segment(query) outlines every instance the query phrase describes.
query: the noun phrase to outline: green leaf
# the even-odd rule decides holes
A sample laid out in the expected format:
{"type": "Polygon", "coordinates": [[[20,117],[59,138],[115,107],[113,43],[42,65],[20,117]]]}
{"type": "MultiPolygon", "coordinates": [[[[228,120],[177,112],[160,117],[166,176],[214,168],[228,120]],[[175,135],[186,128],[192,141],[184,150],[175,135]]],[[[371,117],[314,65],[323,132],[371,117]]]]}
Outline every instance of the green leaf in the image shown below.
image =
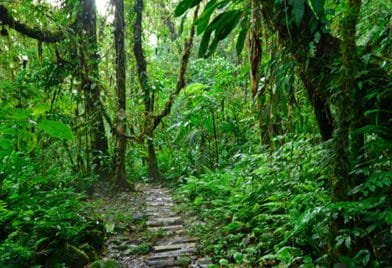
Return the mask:
{"type": "Polygon", "coordinates": [[[304,0],[295,0],[294,3],[293,9],[294,21],[296,23],[297,27],[299,27],[303,19],[304,13],[304,8],[305,8],[304,4],[304,0]]]}
{"type": "Polygon", "coordinates": [[[37,116],[45,114],[50,108],[50,106],[46,104],[38,104],[33,108],[32,109],[32,110],[35,116],[37,116]]]}
{"type": "Polygon", "coordinates": [[[209,57],[216,51],[219,41],[218,39],[214,38],[209,47],[208,54],[207,52],[206,57],[209,57]]]}
{"type": "Polygon", "coordinates": [[[0,148],[1,150],[5,150],[7,151],[11,149],[13,142],[10,140],[6,138],[0,137],[0,148]]]}
{"type": "Polygon", "coordinates": [[[198,57],[201,58],[205,56],[206,55],[209,43],[212,32],[213,31],[205,31],[204,33],[201,41],[199,47],[198,57]]]}
{"type": "Polygon", "coordinates": [[[232,222],[223,227],[226,231],[231,232],[237,231],[242,228],[245,224],[243,222],[235,221],[236,222],[232,222]]]}
{"type": "Polygon", "coordinates": [[[182,0],[177,6],[174,12],[174,14],[177,18],[178,17],[182,15],[189,9],[195,6],[201,2],[201,0],[182,0]]]}
{"type": "Polygon", "coordinates": [[[36,147],[37,143],[37,136],[29,131],[24,130],[19,132],[17,138],[17,145],[18,149],[25,152],[25,153],[29,153],[33,151],[36,147]]]}
{"type": "Polygon", "coordinates": [[[208,26],[205,31],[200,44],[199,51],[199,57],[207,57],[211,55],[215,51],[220,40],[222,40],[226,38],[229,33],[233,30],[240,19],[242,11],[238,10],[229,10],[218,15],[208,26]],[[209,45],[212,32],[215,32],[214,38],[209,47],[209,45]]]}
{"type": "Polygon", "coordinates": [[[229,265],[229,261],[227,259],[223,259],[223,258],[219,260],[219,264],[223,266],[228,266],[229,265]]]}
{"type": "Polygon", "coordinates": [[[223,13],[222,13],[215,18],[208,27],[208,29],[213,30],[215,30],[215,35],[216,39],[220,41],[227,37],[227,36],[234,28],[238,22],[240,20],[242,11],[238,10],[230,10],[223,13]]]}
{"type": "Polygon", "coordinates": [[[235,252],[233,256],[233,257],[237,263],[242,263],[244,258],[243,254],[239,252],[235,252]]]}
{"type": "Polygon", "coordinates": [[[197,26],[197,34],[199,35],[203,32],[204,32],[207,27],[211,16],[213,12],[217,7],[220,4],[215,1],[217,0],[213,0],[209,2],[208,2],[204,9],[202,13],[199,17],[195,23],[197,26]]]}
{"type": "Polygon", "coordinates": [[[72,140],[73,138],[73,134],[71,128],[67,125],[61,122],[56,121],[52,120],[41,120],[37,125],[38,128],[45,132],[50,136],[61,139],[68,140],[72,140]]]}
{"type": "Polygon", "coordinates": [[[239,34],[237,39],[236,48],[237,55],[240,55],[243,49],[247,33],[248,29],[243,27],[239,34]]]}
{"type": "Polygon", "coordinates": [[[116,225],[112,222],[107,222],[109,223],[105,223],[104,226],[106,232],[109,233],[113,233],[115,226],[116,225]]]}
{"type": "Polygon", "coordinates": [[[370,254],[368,250],[367,249],[363,249],[359,251],[354,258],[354,259],[356,262],[357,263],[361,262],[362,266],[362,267],[366,267],[366,266],[369,262],[370,258],[370,254]]]}
{"type": "Polygon", "coordinates": [[[314,14],[317,18],[318,20],[323,21],[325,19],[324,4],[324,0],[309,0],[309,3],[314,14]]]}
{"type": "Polygon", "coordinates": [[[192,95],[201,94],[203,90],[207,89],[208,87],[208,86],[201,83],[194,83],[187,85],[185,89],[184,88],[184,92],[188,94],[188,95],[192,95]]]}
{"type": "Polygon", "coordinates": [[[0,119],[3,120],[8,120],[23,121],[29,118],[32,114],[31,110],[29,109],[11,108],[13,109],[2,110],[0,114],[1,114],[0,119]]]}

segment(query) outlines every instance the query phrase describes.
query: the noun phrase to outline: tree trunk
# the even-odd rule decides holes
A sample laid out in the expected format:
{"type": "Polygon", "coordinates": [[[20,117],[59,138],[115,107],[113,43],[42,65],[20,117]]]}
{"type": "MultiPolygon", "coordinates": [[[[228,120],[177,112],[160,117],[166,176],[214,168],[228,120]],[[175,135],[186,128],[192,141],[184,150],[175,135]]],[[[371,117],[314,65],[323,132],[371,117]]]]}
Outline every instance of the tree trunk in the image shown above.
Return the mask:
{"type": "Polygon", "coordinates": [[[322,26],[318,21],[314,32],[309,28],[312,20],[317,20],[309,6],[305,4],[304,17],[300,27],[291,27],[287,25],[282,25],[277,19],[277,15],[270,12],[274,9],[274,0],[264,1],[262,11],[263,17],[269,28],[275,30],[285,45],[290,51],[290,53],[298,63],[298,71],[307,91],[309,99],[313,107],[316,119],[319,126],[321,137],[325,140],[331,139],[334,128],[333,123],[333,119],[327,98],[328,94],[325,87],[331,79],[330,74],[332,70],[329,69],[332,63],[339,55],[339,40],[322,30],[322,26]],[[321,33],[320,41],[316,44],[315,53],[314,57],[308,57],[309,43],[313,42],[315,30],[321,33]]]}
{"type": "Polygon", "coordinates": [[[126,129],[126,96],[125,92],[126,82],[125,57],[125,49],[124,30],[125,26],[124,15],[124,4],[123,0],[114,0],[115,12],[114,25],[115,29],[114,34],[115,38],[114,39],[116,54],[116,59],[115,63],[116,69],[116,85],[117,107],[117,118],[116,145],[114,175],[115,179],[114,186],[118,190],[127,190],[130,186],[127,180],[126,171],[126,139],[125,135],[126,129]]]}
{"type": "Polygon", "coordinates": [[[153,132],[151,131],[148,136],[147,139],[148,159],[148,174],[149,178],[155,179],[159,179],[161,177],[158,166],[158,162],[156,156],[153,137],[153,132]]]}
{"type": "MultiPolygon", "coordinates": [[[[345,12],[341,28],[342,30],[342,41],[340,45],[341,56],[343,64],[340,79],[341,85],[339,94],[336,94],[336,117],[337,127],[334,135],[335,147],[334,180],[332,183],[332,202],[342,202],[349,200],[348,190],[351,185],[350,174],[350,161],[349,148],[350,142],[349,137],[351,121],[352,121],[351,115],[353,114],[353,88],[355,87],[356,61],[355,29],[359,13],[361,2],[360,0],[348,0],[348,7],[345,12]]],[[[338,214],[336,219],[332,219],[331,226],[332,240],[330,257],[332,261],[337,261],[339,257],[345,254],[348,250],[343,245],[339,247],[335,247],[335,238],[339,235],[340,231],[345,228],[345,222],[343,216],[338,214]]]]}
{"type": "Polygon", "coordinates": [[[101,103],[100,100],[100,92],[99,79],[97,45],[96,28],[96,9],[94,0],[81,0],[81,8],[77,18],[80,24],[77,32],[78,36],[78,40],[81,44],[79,49],[80,63],[81,87],[85,95],[86,101],[86,106],[87,123],[92,136],[91,143],[91,149],[86,151],[91,151],[92,157],[92,162],[94,166],[93,170],[97,173],[103,172],[105,158],[108,153],[108,143],[103,120],[101,103]]]}
{"type": "Polygon", "coordinates": [[[260,9],[257,4],[256,0],[251,0],[251,23],[250,30],[248,34],[248,58],[250,65],[250,78],[251,92],[254,99],[258,93],[258,88],[260,77],[259,69],[262,57],[262,49],[260,39],[261,31],[260,22],[259,18],[261,17],[260,9]]]}
{"type": "Polygon", "coordinates": [[[196,6],[193,17],[193,22],[188,39],[185,41],[183,54],[181,60],[179,75],[176,86],[176,88],[167,101],[164,108],[161,113],[155,116],[153,115],[154,105],[154,94],[151,93],[148,85],[148,81],[146,61],[143,53],[142,38],[142,22],[143,0],[136,0],[135,6],[136,18],[134,25],[134,52],[136,60],[139,80],[143,93],[143,98],[145,109],[144,133],[147,139],[149,177],[155,179],[161,178],[160,176],[154,145],[154,131],[162,121],[170,112],[175,99],[185,86],[185,74],[191,51],[195,32],[195,22],[198,16],[199,6],[196,6]]]}
{"type": "Polygon", "coordinates": [[[142,37],[142,27],[143,5],[143,0],[136,0],[135,5],[136,19],[134,25],[133,31],[134,37],[134,44],[133,48],[135,57],[136,59],[138,75],[139,80],[143,94],[143,99],[145,111],[144,112],[144,133],[146,137],[147,141],[148,157],[148,167],[149,171],[148,174],[151,179],[159,179],[160,177],[158,165],[154,146],[153,135],[153,119],[152,115],[153,111],[153,96],[149,87],[148,82],[147,69],[147,65],[144,54],[143,50],[142,37]]]}

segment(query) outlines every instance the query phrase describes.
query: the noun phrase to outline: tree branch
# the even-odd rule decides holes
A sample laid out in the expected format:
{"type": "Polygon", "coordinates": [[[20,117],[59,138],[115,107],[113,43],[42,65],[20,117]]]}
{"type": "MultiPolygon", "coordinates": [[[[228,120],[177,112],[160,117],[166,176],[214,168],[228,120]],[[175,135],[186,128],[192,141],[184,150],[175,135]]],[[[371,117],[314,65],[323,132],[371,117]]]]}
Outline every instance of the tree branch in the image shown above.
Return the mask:
{"type": "Polygon", "coordinates": [[[0,25],[7,25],[12,28],[16,30],[18,32],[25,35],[43,42],[48,42],[48,43],[61,41],[65,39],[65,37],[64,33],[60,31],[52,33],[52,32],[32,28],[25,24],[19,22],[10,16],[7,9],[4,5],[0,5],[0,25]]]}
{"type": "Polygon", "coordinates": [[[184,51],[181,59],[181,63],[179,71],[179,74],[177,82],[175,91],[171,94],[168,100],[165,105],[165,107],[162,112],[158,115],[154,116],[153,129],[156,129],[164,117],[171,113],[170,112],[175,99],[186,85],[185,80],[185,74],[189,60],[191,52],[195,30],[195,22],[198,16],[199,4],[194,11],[192,27],[191,28],[188,39],[184,42],[184,51]]]}

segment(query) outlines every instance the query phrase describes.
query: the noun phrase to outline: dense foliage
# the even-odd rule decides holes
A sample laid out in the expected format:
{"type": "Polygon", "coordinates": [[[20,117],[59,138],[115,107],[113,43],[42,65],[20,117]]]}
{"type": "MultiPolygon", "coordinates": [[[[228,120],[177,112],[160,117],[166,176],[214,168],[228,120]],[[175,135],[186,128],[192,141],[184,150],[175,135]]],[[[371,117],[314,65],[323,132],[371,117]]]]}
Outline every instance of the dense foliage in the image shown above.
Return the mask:
{"type": "MultiPolygon", "coordinates": [[[[95,4],[102,5],[103,1],[85,0],[41,1],[7,1],[0,6],[0,267],[81,267],[101,258],[105,233],[114,232],[113,217],[92,209],[90,195],[94,192],[110,196],[126,190],[134,190],[134,183],[149,179],[176,188],[180,211],[189,216],[190,231],[201,238],[202,253],[211,256],[215,267],[332,267],[337,264],[352,267],[389,267],[392,263],[392,199],[392,142],[391,29],[392,7],[390,1],[350,0],[333,1],[299,0],[189,0],[171,1],[116,0],[97,12],[95,4]]],[[[134,251],[144,255],[151,249],[150,238],[134,251]]],[[[119,222],[143,226],[144,220],[123,219],[119,222]]]]}

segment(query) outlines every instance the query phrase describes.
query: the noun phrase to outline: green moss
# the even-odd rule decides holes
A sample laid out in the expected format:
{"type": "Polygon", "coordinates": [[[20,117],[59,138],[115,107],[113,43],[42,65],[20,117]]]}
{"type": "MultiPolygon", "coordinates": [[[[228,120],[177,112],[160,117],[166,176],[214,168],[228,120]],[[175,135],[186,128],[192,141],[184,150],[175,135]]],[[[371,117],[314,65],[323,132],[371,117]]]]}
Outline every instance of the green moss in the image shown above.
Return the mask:
{"type": "Polygon", "coordinates": [[[92,268],[121,268],[121,266],[117,261],[110,259],[106,259],[108,260],[100,260],[93,263],[88,267],[92,268]]]}

